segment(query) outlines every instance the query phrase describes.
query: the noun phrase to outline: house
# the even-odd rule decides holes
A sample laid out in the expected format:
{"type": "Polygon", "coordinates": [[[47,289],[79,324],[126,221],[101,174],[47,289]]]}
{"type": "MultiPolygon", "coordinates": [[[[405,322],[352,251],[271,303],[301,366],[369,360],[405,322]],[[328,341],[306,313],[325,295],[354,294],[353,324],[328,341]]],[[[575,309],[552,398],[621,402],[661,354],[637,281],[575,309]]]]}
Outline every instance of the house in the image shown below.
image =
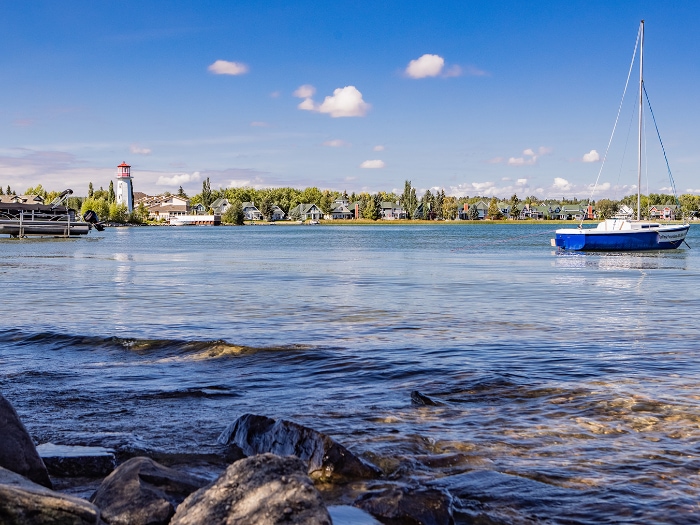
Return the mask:
{"type": "Polygon", "coordinates": [[[635,214],[635,210],[629,206],[625,204],[621,204],[618,209],[617,213],[611,218],[616,219],[629,220],[633,219],[635,214]]]}
{"type": "Polygon", "coordinates": [[[286,215],[282,209],[277,205],[273,205],[271,209],[272,209],[272,211],[270,219],[271,221],[275,221],[284,220],[286,216],[286,215]]]}
{"type": "Polygon", "coordinates": [[[291,209],[288,214],[290,218],[300,220],[319,220],[322,218],[323,214],[318,206],[315,204],[302,203],[291,209]]]}
{"type": "Polygon", "coordinates": [[[170,222],[173,217],[187,215],[189,212],[187,205],[156,205],[148,208],[148,219],[150,220],[170,222]]]}
{"type": "Polygon", "coordinates": [[[406,213],[403,209],[398,203],[388,202],[381,202],[381,218],[389,220],[402,219],[406,219],[406,213]]]}
{"type": "Polygon", "coordinates": [[[475,207],[478,213],[478,219],[483,220],[487,216],[488,212],[488,204],[481,200],[476,203],[470,205],[465,203],[463,209],[459,211],[459,219],[464,220],[469,220],[469,209],[475,207]]]}
{"type": "Polygon", "coordinates": [[[649,218],[652,219],[671,220],[675,220],[676,216],[679,211],[679,207],[676,205],[670,205],[654,205],[649,208],[649,218]]]}
{"type": "Polygon", "coordinates": [[[350,205],[348,200],[343,198],[338,198],[331,204],[331,208],[330,213],[326,214],[325,219],[340,220],[348,220],[354,218],[354,212],[350,209],[350,205]]]}
{"type": "Polygon", "coordinates": [[[217,199],[210,204],[210,208],[213,210],[214,214],[223,215],[230,206],[230,203],[227,198],[222,198],[217,199]]]}
{"type": "Polygon", "coordinates": [[[584,209],[583,205],[579,204],[574,205],[565,205],[561,206],[559,213],[559,220],[583,220],[587,215],[587,209],[584,209]]]}
{"type": "Polygon", "coordinates": [[[263,216],[256,206],[251,202],[243,202],[242,205],[244,215],[246,220],[262,220],[263,216]]]}
{"type": "Polygon", "coordinates": [[[188,208],[190,212],[197,215],[201,215],[206,214],[207,210],[207,208],[204,204],[200,203],[198,203],[188,208]]]}

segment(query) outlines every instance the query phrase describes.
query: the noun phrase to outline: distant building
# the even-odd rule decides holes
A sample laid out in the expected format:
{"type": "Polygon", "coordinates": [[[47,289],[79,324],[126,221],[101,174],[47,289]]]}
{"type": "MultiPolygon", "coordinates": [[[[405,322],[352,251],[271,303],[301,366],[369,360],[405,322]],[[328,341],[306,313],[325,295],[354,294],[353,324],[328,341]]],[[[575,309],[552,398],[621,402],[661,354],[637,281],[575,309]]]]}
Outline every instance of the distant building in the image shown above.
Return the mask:
{"type": "Polygon", "coordinates": [[[131,176],[130,171],[130,166],[124,162],[117,167],[117,176],[116,203],[119,205],[125,205],[129,213],[133,212],[134,208],[134,196],[131,176]]]}

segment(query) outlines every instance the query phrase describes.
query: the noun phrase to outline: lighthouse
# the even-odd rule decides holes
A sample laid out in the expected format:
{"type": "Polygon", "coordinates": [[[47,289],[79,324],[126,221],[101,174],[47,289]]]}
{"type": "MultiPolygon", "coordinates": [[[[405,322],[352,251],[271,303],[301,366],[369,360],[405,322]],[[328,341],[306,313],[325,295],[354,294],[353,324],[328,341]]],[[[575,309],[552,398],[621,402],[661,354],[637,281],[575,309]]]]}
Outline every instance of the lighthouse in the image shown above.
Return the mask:
{"type": "Polygon", "coordinates": [[[119,205],[124,204],[126,207],[129,213],[133,212],[134,207],[134,203],[132,181],[130,173],[130,167],[132,167],[124,162],[117,167],[117,176],[116,203],[119,205]]]}

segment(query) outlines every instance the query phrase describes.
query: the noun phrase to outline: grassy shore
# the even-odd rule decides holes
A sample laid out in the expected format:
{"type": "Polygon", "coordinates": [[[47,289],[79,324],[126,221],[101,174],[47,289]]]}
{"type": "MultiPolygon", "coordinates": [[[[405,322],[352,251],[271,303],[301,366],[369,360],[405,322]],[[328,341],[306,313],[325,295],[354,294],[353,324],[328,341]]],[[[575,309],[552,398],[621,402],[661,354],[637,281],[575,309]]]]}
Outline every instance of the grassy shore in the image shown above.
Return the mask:
{"type": "MultiPolygon", "coordinates": [[[[442,225],[446,226],[467,225],[480,225],[484,226],[493,225],[512,225],[516,226],[541,224],[544,225],[551,225],[578,226],[579,221],[571,220],[479,220],[472,221],[468,220],[438,221],[413,220],[380,220],[374,221],[367,219],[360,219],[356,220],[321,220],[319,225],[346,226],[403,226],[407,225],[424,226],[429,226],[442,225]]],[[[308,222],[302,223],[295,221],[279,221],[271,223],[260,221],[246,221],[246,225],[285,225],[292,226],[309,225],[308,222]]],[[[590,227],[597,224],[600,220],[587,220],[583,223],[585,227],[590,227]]],[[[682,224],[682,221],[663,221],[664,224],[682,224]]]]}

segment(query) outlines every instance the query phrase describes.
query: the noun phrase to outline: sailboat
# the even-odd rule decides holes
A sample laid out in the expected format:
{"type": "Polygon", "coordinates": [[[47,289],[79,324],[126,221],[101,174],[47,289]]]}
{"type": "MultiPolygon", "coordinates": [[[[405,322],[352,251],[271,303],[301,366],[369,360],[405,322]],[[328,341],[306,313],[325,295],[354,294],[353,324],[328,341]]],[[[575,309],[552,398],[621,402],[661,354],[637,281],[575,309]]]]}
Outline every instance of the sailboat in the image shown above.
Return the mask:
{"type": "Polygon", "coordinates": [[[641,220],[641,187],[642,153],[643,101],[644,93],[643,68],[644,19],[640,22],[639,37],[639,114],[638,119],[639,125],[637,204],[637,213],[636,220],[618,219],[607,219],[601,222],[594,228],[583,228],[581,223],[578,228],[556,229],[552,245],[564,250],[619,251],[633,251],[674,249],[679,247],[684,241],[690,225],[686,222],[676,225],[663,225],[657,222],[641,220]]]}

